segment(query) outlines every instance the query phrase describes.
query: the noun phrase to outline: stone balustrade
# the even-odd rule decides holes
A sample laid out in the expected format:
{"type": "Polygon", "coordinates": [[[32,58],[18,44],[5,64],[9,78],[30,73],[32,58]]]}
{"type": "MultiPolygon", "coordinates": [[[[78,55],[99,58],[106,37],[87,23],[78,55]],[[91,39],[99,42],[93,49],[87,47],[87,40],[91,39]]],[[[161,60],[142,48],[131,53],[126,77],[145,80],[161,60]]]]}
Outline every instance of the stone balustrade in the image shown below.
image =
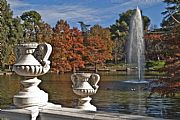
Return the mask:
{"type": "MultiPolygon", "coordinates": [[[[79,109],[72,108],[68,108],[62,107],[61,109],[57,109],[54,105],[54,109],[46,109],[40,110],[39,114],[37,118],[37,120],[163,120],[160,118],[156,118],[144,116],[137,115],[133,115],[116,113],[109,113],[100,111],[92,112],[87,111],[83,111],[79,109]]],[[[1,110],[0,113],[0,119],[3,118],[5,118],[1,120],[31,120],[31,111],[26,109],[9,109],[4,110],[1,110]]]]}

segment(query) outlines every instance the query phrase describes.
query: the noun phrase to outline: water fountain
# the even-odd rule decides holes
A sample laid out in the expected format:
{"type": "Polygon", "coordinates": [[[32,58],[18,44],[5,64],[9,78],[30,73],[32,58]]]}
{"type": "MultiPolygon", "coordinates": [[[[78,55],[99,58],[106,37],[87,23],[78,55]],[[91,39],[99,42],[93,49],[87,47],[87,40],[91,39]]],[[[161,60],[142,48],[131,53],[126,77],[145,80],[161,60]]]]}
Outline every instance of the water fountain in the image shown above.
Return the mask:
{"type": "Polygon", "coordinates": [[[144,41],[143,36],[144,36],[143,31],[143,25],[141,13],[140,9],[137,6],[137,8],[134,15],[131,18],[130,25],[129,36],[127,50],[127,61],[130,66],[127,70],[128,74],[135,76],[135,80],[126,81],[126,82],[135,83],[147,83],[147,81],[144,81],[144,77],[143,79],[144,73],[144,65],[145,61],[144,50],[145,49],[144,45],[144,41]]]}

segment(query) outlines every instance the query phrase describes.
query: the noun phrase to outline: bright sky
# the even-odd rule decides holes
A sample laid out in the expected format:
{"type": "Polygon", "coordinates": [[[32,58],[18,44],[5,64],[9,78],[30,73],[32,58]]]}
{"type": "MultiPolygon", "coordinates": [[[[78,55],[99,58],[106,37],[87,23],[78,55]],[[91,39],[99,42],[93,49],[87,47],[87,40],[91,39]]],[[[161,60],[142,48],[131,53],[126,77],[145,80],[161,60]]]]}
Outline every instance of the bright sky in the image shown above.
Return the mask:
{"type": "Polygon", "coordinates": [[[48,23],[53,27],[54,27],[58,20],[62,19],[67,20],[71,27],[79,27],[78,21],[82,21],[93,26],[93,25],[98,24],[104,27],[107,27],[115,23],[115,20],[119,18],[119,14],[128,10],[129,9],[134,9],[138,6],[143,11],[143,15],[147,16],[151,19],[151,23],[160,26],[163,17],[164,16],[160,14],[165,10],[165,5],[162,1],[164,0],[7,0],[11,7],[14,13],[14,16],[18,16],[22,15],[22,13],[26,11],[35,10],[41,14],[43,21],[47,22],[48,23]]]}

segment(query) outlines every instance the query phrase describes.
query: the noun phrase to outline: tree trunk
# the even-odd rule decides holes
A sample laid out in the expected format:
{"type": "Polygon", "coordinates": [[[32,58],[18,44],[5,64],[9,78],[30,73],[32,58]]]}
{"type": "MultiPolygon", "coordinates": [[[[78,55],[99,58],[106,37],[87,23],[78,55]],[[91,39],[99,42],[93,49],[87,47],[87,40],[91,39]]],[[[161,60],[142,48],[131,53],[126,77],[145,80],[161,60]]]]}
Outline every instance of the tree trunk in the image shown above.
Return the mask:
{"type": "Polygon", "coordinates": [[[2,63],[1,70],[4,71],[5,69],[5,63],[2,63]]]}
{"type": "Polygon", "coordinates": [[[95,73],[99,72],[98,71],[97,67],[97,63],[95,63],[95,73]]]}

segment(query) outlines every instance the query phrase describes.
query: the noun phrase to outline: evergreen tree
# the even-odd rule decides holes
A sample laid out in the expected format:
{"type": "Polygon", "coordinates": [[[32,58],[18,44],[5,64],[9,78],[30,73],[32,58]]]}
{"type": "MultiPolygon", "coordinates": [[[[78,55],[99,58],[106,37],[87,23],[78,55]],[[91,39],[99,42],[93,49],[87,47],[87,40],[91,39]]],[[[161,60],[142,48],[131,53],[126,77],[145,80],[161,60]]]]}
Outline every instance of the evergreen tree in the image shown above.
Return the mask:
{"type": "Polygon", "coordinates": [[[51,26],[49,24],[42,21],[41,16],[37,11],[32,10],[32,11],[25,12],[20,16],[23,22],[23,26],[24,34],[24,42],[46,42],[50,43],[52,38],[52,34],[53,32],[51,26]]]}
{"type": "MultiPolygon", "coordinates": [[[[0,3],[0,44],[1,46],[0,59],[2,67],[3,70],[5,65],[6,64],[10,64],[7,62],[9,62],[12,56],[11,56],[12,54],[14,45],[22,38],[22,30],[19,19],[17,18],[13,18],[13,13],[10,9],[10,5],[8,4],[6,0],[1,0],[0,3]]],[[[13,59],[12,63],[14,61],[13,59]]]]}
{"type": "Polygon", "coordinates": [[[167,5],[166,9],[163,13],[162,11],[163,16],[164,14],[165,16],[161,24],[162,27],[170,27],[170,26],[172,27],[177,24],[180,24],[180,0],[164,0],[164,1],[167,5]]]}

